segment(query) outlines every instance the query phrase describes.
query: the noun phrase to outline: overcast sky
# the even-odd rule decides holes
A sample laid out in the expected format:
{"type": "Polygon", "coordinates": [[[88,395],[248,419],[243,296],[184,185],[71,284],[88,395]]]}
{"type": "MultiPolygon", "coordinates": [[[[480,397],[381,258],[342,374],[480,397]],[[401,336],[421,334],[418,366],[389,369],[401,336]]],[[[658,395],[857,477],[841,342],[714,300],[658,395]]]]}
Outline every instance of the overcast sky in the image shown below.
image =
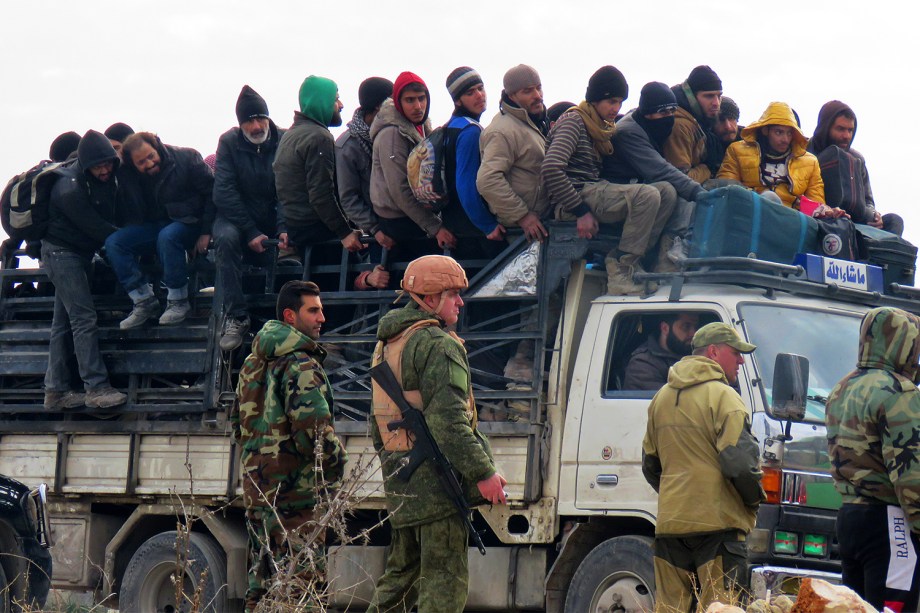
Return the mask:
{"type": "Polygon", "coordinates": [[[623,110],[635,107],[642,84],[654,80],[676,85],[698,64],[708,64],[722,77],[724,92],[739,103],[742,123],[754,122],[773,99],[789,102],[800,114],[805,134],[811,136],[821,104],[840,98],[855,110],[859,124],[853,147],[865,154],[879,211],[900,213],[906,220],[905,237],[920,245],[920,216],[914,203],[917,180],[914,106],[920,98],[915,5],[865,1],[809,1],[792,4],[740,0],[700,3],[672,0],[653,2],[514,2],[288,1],[255,3],[232,0],[80,1],[3,0],[4,30],[0,40],[0,107],[4,121],[0,174],[2,181],[47,157],[50,142],[61,132],[104,128],[118,120],[159,134],[166,143],[194,147],[204,155],[214,152],[219,135],[236,124],[234,105],[242,84],[249,84],[266,98],[272,118],[281,127],[290,125],[301,81],[312,73],[337,81],[347,122],[357,104],[357,85],[367,76],[380,75],[393,80],[402,69],[414,71],[426,80],[432,95],[431,121],[445,123],[452,107],[443,82],[453,67],[469,64],[482,74],[490,101],[484,124],[497,112],[502,76],[509,67],[522,63],[533,65],[542,77],[547,105],[560,100],[581,101],[589,77],[600,65],[614,64],[627,76],[631,90],[623,110]]]}

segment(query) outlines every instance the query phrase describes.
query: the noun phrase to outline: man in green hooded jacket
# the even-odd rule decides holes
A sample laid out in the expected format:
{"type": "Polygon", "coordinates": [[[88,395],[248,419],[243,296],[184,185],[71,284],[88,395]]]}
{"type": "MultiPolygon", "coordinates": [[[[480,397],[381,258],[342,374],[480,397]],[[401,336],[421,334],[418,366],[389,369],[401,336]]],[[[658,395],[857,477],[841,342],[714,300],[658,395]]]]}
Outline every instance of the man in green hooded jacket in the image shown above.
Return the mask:
{"type": "Polygon", "coordinates": [[[322,548],[326,532],[314,524],[314,510],[318,497],[341,486],[347,455],[333,428],[332,415],[333,399],[332,388],[322,367],[326,352],[317,342],[324,319],[318,287],[315,283],[297,280],[286,283],[278,293],[277,320],[269,320],[255,337],[250,354],[241,367],[237,389],[238,401],[229,415],[234,435],[241,448],[241,475],[250,543],[250,568],[245,610],[252,612],[268,588],[275,568],[286,568],[285,564],[297,563],[297,575],[306,583],[318,579],[314,573],[324,569],[305,565],[308,555],[303,547],[322,548]],[[314,539],[309,536],[318,529],[314,539]]]}
{"type": "MultiPolygon", "coordinates": [[[[468,284],[464,269],[450,257],[431,254],[412,261],[407,267],[401,286],[414,301],[403,308],[390,311],[380,320],[375,361],[386,360],[402,385],[405,399],[422,413],[434,439],[457,473],[469,505],[506,503],[505,480],[496,470],[488,442],[477,429],[477,416],[466,352],[461,339],[444,328],[456,324],[463,301],[459,294],[468,284]]],[[[439,481],[431,460],[425,460],[405,483],[393,475],[407,456],[405,430],[388,431],[385,425],[397,417],[380,415],[390,400],[375,384],[371,427],[374,444],[381,460],[392,536],[385,573],[378,582],[368,613],[408,612],[418,603],[418,613],[447,613],[463,611],[468,593],[467,528],[439,481]]]]}
{"type": "Polygon", "coordinates": [[[361,249],[360,232],[352,228],[339,203],[335,180],[335,141],[328,127],[341,125],[340,111],[344,108],[339,99],[337,85],[329,79],[317,76],[309,76],[303,82],[299,91],[300,110],[295,112],[294,122],[281,139],[273,166],[277,192],[291,242],[302,251],[306,246],[335,239],[340,240],[344,248],[353,252],[361,249]]]}
{"type": "Polygon", "coordinates": [[[836,525],[844,583],[878,610],[886,607],[897,612],[917,611],[920,588],[920,465],[920,396],[916,384],[920,376],[920,318],[899,309],[883,307],[868,311],[861,325],[857,368],[841,380],[830,394],[826,407],[826,421],[829,452],[835,485],[843,498],[836,525]]]}

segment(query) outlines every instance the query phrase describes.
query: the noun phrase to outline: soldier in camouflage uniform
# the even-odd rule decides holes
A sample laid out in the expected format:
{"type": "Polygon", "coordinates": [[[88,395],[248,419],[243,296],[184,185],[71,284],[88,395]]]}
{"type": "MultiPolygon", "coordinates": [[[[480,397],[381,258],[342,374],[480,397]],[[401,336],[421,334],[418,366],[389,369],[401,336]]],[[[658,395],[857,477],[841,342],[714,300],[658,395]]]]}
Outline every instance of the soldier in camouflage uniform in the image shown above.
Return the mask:
{"type": "MultiPolygon", "coordinates": [[[[388,313],[380,320],[375,361],[386,359],[400,381],[407,401],[421,411],[436,442],[458,473],[470,504],[505,504],[504,479],[496,470],[486,438],[479,433],[466,352],[459,337],[443,328],[456,324],[463,301],[458,293],[468,285],[465,273],[457,262],[447,256],[424,256],[408,264],[401,286],[415,302],[388,313]]],[[[407,612],[418,604],[418,613],[446,613],[463,611],[468,592],[467,531],[463,521],[440,484],[430,461],[423,462],[406,484],[392,476],[405,456],[408,439],[402,429],[390,434],[385,425],[393,419],[379,414],[385,395],[377,387],[371,424],[374,443],[382,463],[392,537],[385,574],[379,580],[368,612],[407,612]]]]}
{"type": "Polygon", "coordinates": [[[841,380],[831,393],[826,406],[826,422],[830,456],[835,485],[844,500],[836,521],[844,583],[880,611],[884,605],[897,612],[918,611],[920,528],[920,396],[916,384],[920,378],[920,317],[894,308],[876,308],[866,314],[861,327],[857,368],[841,380]]]}
{"type": "MultiPolygon", "coordinates": [[[[255,337],[250,354],[241,368],[237,390],[238,402],[231,414],[234,435],[242,449],[241,459],[244,501],[250,538],[249,584],[246,596],[246,611],[253,611],[266,590],[274,566],[289,555],[302,560],[303,539],[288,534],[299,529],[310,532],[316,498],[340,486],[347,456],[333,429],[331,411],[333,404],[332,390],[322,366],[326,353],[317,343],[324,320],[318,287],[312,282],[292,281],[285,284],[279,293],[276,320],[268,321],[255,337]]],[[[313,578],[310,568],[304,568],[301,576],[305,581],[313,578]]],[[[309,546],[322,547],[324,536],[309,546]]]]}

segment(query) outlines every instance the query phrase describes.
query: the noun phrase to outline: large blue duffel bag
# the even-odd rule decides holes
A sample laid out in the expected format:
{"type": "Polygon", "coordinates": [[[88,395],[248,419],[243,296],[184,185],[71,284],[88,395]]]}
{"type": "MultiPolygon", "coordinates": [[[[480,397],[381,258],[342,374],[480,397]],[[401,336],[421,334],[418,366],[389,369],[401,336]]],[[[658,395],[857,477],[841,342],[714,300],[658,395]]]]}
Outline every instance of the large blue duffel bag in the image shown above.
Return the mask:
{"type": "Polygon", "coordinates": [[[739,186],[729,186],[710,191],[700,196],[696,202],[690,251],[690,258],[726,256],[746,257],[753,254],[755,258],[791,265],[796,254],[808,252],[819,253],[818,224],[814,219],[790,208],[767,201],[755,192],[739,186]]]}

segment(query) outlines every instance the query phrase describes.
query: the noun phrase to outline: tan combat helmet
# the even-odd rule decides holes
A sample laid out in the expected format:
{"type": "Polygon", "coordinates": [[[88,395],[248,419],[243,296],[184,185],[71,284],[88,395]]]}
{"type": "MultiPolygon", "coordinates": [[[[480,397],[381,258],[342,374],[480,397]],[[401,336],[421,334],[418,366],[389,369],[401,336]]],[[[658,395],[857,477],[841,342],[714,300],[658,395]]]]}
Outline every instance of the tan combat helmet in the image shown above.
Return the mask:
{"type": "Polygon", "coordinates": [[[435,310],[423,302],[420,296],[440,294],[448,290],[462,290],[467,288],[469,284],[465,271],[456,260],[448,256],[440,255],[426,255],[412,261],[408,265],[401,283],[401,288],[413,298],[425,311],[433,314],[439,312],[441,304],[435,310]]]}

